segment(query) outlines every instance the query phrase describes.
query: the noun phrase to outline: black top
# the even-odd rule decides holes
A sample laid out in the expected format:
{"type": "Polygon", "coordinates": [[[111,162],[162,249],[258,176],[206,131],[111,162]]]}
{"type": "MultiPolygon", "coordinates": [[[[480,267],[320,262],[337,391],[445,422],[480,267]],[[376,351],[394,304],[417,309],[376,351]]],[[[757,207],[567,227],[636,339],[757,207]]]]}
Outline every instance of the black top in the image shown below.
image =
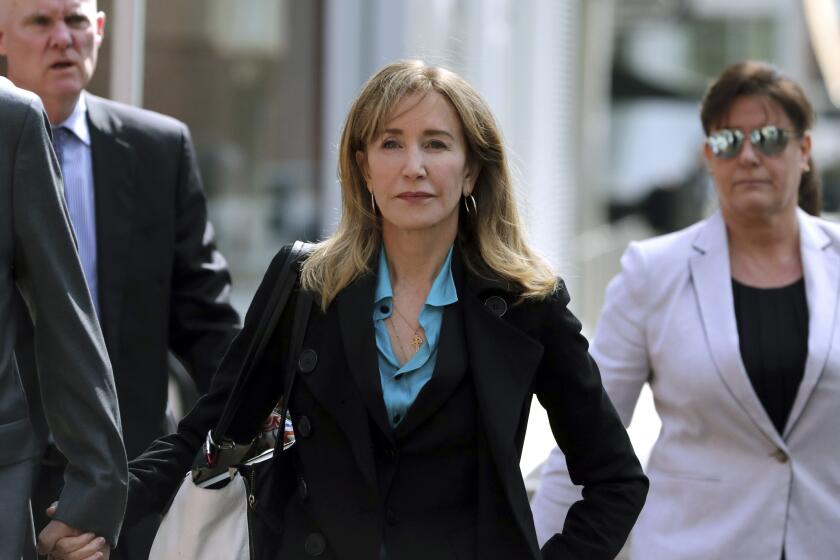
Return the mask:
{"type": "Polygon", "coordinates": [[[808,333],[808,311],[803,278],[781,288],[759,288],[747,286],[733,279],[734,304],[742,359],[754,389],[777,430],[782,433],[797,393],[803,374],[807,355],[808,333]]]}

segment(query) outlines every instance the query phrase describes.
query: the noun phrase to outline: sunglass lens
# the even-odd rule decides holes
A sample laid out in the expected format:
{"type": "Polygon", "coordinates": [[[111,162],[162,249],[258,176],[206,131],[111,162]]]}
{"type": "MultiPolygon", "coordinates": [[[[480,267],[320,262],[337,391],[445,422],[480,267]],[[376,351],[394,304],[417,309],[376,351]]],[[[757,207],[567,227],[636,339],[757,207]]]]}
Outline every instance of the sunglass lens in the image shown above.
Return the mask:
{"type": "Polygon", "coordinates": [[[743,133],[736,129],[723,129],[713,133],[708,137],[707,142],[714,155],[719,158],[728,159],[735,157],[739,153],[743,140],[743,133]]]}
{"type": "Polygon", "coordinates": [[[784,130],[772,125],[768,125],[759,129],[756,129],[751,132],[751,143],[760,151],[764,154],[770,156],[776,155],[783,151],[787,144],[788,136],[784,130]]]}

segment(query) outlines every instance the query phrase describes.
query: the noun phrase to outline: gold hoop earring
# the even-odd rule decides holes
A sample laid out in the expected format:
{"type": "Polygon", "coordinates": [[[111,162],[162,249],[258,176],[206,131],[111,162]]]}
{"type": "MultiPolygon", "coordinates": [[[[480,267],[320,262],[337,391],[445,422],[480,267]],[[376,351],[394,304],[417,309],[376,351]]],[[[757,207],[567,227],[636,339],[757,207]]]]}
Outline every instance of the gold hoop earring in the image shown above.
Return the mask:
{"type": "Polygon", "coordinates": [[[374,195],[372,191],[370,191],[371,203],[372,211],[375,216],[376,214],[376,205],[374,195]]]}
{"type": "Polygon", "coordinates": [[[477,213],[477,205],[474,196],[471,194],[467,195],[464,195],[463,200],[465,209],[468,214],[473,213],[477,213]],[[473,209],[471,212],[470,207],[468,200],[471,202],[473,209]]]}

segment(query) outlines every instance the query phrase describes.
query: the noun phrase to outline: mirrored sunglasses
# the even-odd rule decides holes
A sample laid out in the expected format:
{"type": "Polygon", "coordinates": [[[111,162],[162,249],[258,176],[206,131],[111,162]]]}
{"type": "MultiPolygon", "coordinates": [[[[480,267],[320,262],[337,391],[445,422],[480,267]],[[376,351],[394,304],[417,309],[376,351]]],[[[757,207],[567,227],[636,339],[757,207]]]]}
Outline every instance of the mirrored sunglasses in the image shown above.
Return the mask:
{"type": "MultiPolygon", "coordinates": [[[[789,132],[774,125],[770,125],[752,130],[749,134],[749,139],[753,147],[762,154],[768,156],[775,156],[784,150],[790,137],[789,132]]],[[[743,132],[737,129],[721,129],[709,135],[706,142],[715,156],[724,159],[730,159],[736,157],[740,152],[743,145],[745,136],[743,132]]]]}

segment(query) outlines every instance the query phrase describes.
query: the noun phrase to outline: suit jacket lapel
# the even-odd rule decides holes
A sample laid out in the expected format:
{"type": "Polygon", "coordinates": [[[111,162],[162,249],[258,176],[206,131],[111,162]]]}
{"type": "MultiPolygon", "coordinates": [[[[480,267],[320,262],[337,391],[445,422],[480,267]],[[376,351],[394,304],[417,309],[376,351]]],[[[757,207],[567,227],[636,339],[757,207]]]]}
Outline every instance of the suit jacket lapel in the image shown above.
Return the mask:
{"type": "Polygon", "coordinates": [[[336,308],[332,306],[324,316],[318,311],[313,311],[308,332],[321,332],[326,343],[319,349],[317,369],[310,374],[299,375],[297,382],[305,384],[315,398],[333,417],[348,441],[361,472],[372,488],[378,488],[374,458],[371,452],[373,445],[368,411],[355,381],[347,372],[347,361],[342,350],[342,343],[336,308]]]}
{"type": "Polygon", "coordinates": [[[461,309],[459,303],[445,306],[438,346],[437,359],[432,377],[420,391],[407,413],[405,419],[394,429],[394,436],[398,439],[408,434],[436,412],[451,395],[463,378],[468,366],[466,356],[461,309]]]}
{"type": "Polygon", "coordinates": [[[780,436],[771,421],[752,386],[741,358],[737,325],[735,314],[726,230],[721,214],[717,211],[700,231],[694,243],[695,252],[690,258],[690,271],[710,352],[722,380],[733,396],[756,426],[777,446],[784,446],[780,436]]]}
{"type": "Polygon", "coordinates": [[[350,370],[371,416],[379,428],[387,438],[392,439],[392,429],[387,419],[380,378],[372,314],[376,277],[372,274],[366,274],[341,291],[336,298],[336,303],[345,355],[350,370]]]}
{"type": "Polygon", "coordinates": [[[838,293],[840,286],[840,272],[838,260],[835,253],[827,250],[830,246],[830,240],[813,222],[805,213],[798,210],[801,254],[809,314],[808,341],[808,354],[802,380],[785,428],[785,438],[790,433],[803,411],[822,374],[834,334],[838,293]]]}
{"type": "Polygon", "coordinates": [[[136,160],[133,148],[120,136],[121,124],[99,98],[85,93],[88,110],[88,122],[90,130],[96,212],[98,273],[102,328],[112,362],[116,362],[118,355],[119,330],[122,295],[128,258],[130,254],[130,239],[132,227],[133,202],[136,172],[136,160]]]}
{"type": "MultiPolygon", "coordinates": [[[[517,460],[521,451],[516,448],[517,434],[530,409],[534,378],[544,350],[540,343],[487,309],[481,299],[481,295],[493,290],[490,283],[470,275],[463,298],[464,328],[469,362],[476,390],[476,395],[489,449],[508,500],[523,535],[529,536],[528,542],[537,543],[529,505],[524,493],[518,491],[521,486],[521,475],[517,460]]],[[[539,557],[539,550],[533,549],[534,557],[539,557]]],[[[453,273],[460,272],[459,268],[453,267],[453,273]]]]}

